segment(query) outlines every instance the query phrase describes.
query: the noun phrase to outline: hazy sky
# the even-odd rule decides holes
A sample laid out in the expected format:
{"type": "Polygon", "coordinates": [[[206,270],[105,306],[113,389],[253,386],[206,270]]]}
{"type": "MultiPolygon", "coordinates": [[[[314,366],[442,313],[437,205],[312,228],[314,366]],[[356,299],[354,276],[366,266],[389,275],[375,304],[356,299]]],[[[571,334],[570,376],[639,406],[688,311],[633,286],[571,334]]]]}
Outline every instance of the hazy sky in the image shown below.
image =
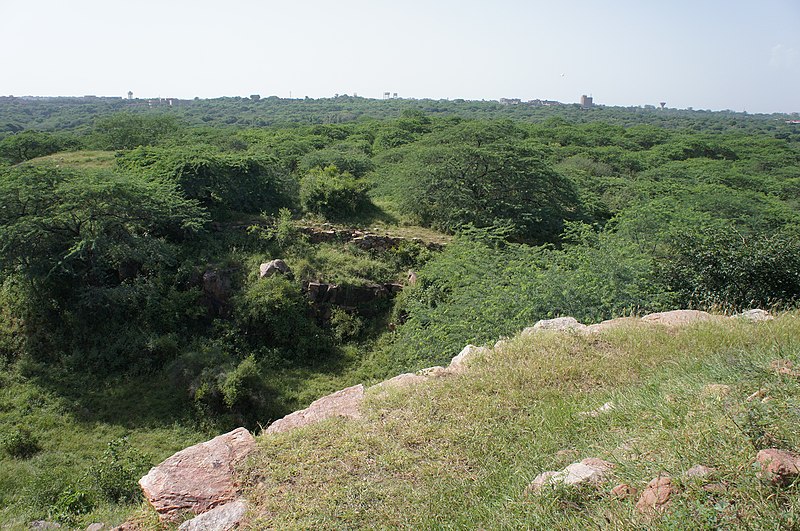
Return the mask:
{"type": "Polygon", "coordinates": [[[136,97],[206,97],[231,96],[328,97],[337,93],[379,98],[387,90],[406,98],[463,99],[536,98],[575,102],[584,94],[594,95],[595,102],[611,105],[644,105],[666,101],[668,107],[759,112],[800,112],[800,0],[555,0],[543,1],[395,0],[213,1],[201,0],[0,0],[0,95],[94,95],[123,96],[131,89],[136,97]]]}

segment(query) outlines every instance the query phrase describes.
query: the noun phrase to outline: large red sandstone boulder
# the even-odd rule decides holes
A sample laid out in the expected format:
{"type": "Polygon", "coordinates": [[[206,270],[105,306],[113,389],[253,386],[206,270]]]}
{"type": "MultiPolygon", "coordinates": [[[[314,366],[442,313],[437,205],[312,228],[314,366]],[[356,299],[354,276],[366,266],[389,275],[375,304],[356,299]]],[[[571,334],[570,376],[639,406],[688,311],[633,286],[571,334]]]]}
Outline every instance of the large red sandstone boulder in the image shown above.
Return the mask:
{"type": "Polygon", "coordinates": [[[294,412],[274,422],[266,429],[266,433],[279,433],[288,431],[321,421],[333,417],[360,418],[360,406],[364,396],[364,385],[358,385],[347,388],[321,398],[313,402],[308,408],[294,412]]]}
{"type": "Polygon", "coordinates": [[[192,446],[178,452],[154,468],[138,481],[146,497],[159,514],[162,520],[175,520],[184,512],[200,514],[238,498],[238,487],[234,479],[234,466],[256,448],[255,438],[244,428],[239,428],[209,441],[192,446]]]}

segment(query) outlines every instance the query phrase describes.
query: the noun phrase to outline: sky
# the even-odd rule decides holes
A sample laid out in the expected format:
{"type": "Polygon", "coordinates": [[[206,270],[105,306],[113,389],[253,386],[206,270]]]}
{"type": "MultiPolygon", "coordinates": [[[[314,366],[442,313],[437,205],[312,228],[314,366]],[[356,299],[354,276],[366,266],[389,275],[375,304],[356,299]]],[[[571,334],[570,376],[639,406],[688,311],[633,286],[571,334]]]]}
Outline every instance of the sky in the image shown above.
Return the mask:
{"type": "Polygon", "coordinates": [[[619,106],[657,105],[663,100],[667,107],[743,111],[753,113],[800,112],[800,0],[546,0],[441,0],[280,0],[129,0],[0,0],[0,95],[69,96],[125,96],[130,89],[136,97],[212,98],[226,96],[330,97],[339,93],[380,99],[385,91],[403,98],[494,100],[501,98],[542,99],[577,102],[582,94],[593,96],[595,103],[619,106]]]}

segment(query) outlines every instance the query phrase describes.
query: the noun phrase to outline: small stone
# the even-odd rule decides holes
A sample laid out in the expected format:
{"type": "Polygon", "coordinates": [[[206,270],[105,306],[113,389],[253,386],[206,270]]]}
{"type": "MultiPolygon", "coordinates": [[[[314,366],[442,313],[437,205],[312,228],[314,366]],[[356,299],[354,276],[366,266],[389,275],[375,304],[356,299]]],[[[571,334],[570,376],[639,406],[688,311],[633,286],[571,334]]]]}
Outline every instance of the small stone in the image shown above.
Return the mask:
{"type": "Polygon", "coordinates": [[[716,472],[716,470],[712,468],[699,464],[692,467],[684,473],[686,478],[700,478],[698,479],[707,478],[713,476],[716,472]]]}
{"type": "Polygon", "coordinates": [[[719,494],[723,494],[727,492],[727,485],[722,482],[718,482],[714,483],[703,485],[702,489],[707,492],[712,493],[719,494]]]}
{"type": "Polygon", "coordinates": [[[55,529],[62,528],[60,524],[56,522],[47,521],[43,520],[31,521],[28,528],[33,529],[55,529]]]}
{"type": "Polygon", "coordinates": [[[603,414],[608,413],[615,409],[615,406],[613,402],[607,402],[598,408],[594,410],[586,412],[580,412],[579,415],[585,417],[590,417],[594,418],[598,417],[603,414]]]}
{"type": "Polygon", "coordinates": [[[765,397],[767,391],[763,389],[759,389],[747,397],[746,401],[748,402],[765,397]]]}
{"type": "Polygon", "coordinates": [[[669,504],[671,496],[675,493],[670,477],[666,475],[660,475],[649,482],[636,504],[637,510],[643,513],[654,511],[663,511],[669,504]]]}
{"type": "Polygon", "coordinates": [[[553,471],[546,471],[536,476],[532,482],[527,486],[525,490],[526,494],[539,492],[545,485],[551,484],[551,479],[559,474],[559,472],[553,471]]]}
{"type": "Polygon", "coordinates": [[[417,371],[417,374],[427,377],[442,377],[447,376],[451,373],[447,369],[441,366],[434,366],[417,371]]]}
{"type": "Polygon", "coordinates": [[[764,480],[778,486],[785,486],[791,483],[800,476],[800,454],[772,448],[759,451],[756,457],[756,461],[761,465],[760,477],[764,480]]]}
{"type": "Polygon", "coordinates": [[[86,531],[101,531],[106,528],[104,523],[91,523],[86,529],[86,531]]]}
{"type": "Polygon", "coordinates": [[[796,368],[795,364],[793,361],[785,359],[780,359],[778,360],[773,360],[770,365],[770,369],[777,374],[785,376],[796,377],[800,377],[800,368],[796,368]]]}
{"type": "Polygon", "coordinates": [[[713,384],[708,384],[703,388],[702,395],[708,397],[719,399],[729,395],[731,391],[731,387],[725,384],[711,383],[713,384]]]}
{"type": "Polygon", "coordinates": [[[611,489],[611,495],[619,499],[625,499],[635,497],[637,494],[637,490],[633,487],[627,484],[620,484],[611,489]]]}

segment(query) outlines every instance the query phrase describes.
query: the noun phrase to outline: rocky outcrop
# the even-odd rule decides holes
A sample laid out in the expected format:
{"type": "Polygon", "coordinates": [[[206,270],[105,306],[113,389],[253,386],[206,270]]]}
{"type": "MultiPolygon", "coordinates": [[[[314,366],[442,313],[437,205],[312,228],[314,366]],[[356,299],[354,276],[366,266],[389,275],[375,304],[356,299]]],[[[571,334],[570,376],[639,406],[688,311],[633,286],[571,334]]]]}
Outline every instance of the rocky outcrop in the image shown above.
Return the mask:
{"type": "Polygon", "coordinates": [[[800,475],[800,454],[783,450],[773,448],[759,451],[755,459],[761,467],[759,474],[763,480],[777,486],[785,486],[796,480],[800,475]]]}
{"type": "Polygon", "coordinates": [[[200,514],[238,499],[238,486],[234,479],[234,467],[255,449],[255,440],[245,428],[239,428],[210,440],[182,450],[150,470],[139,482],[145,496],[163,520],[172,521],[178,518],[185,512],[200,514]]]}
{"type": "Polygon", "coordinates": [[[452,359],[447,369],[454,372],[463,370],[468,363],[477,356],[490,352],[488,348],[475,346],[470,344],[464,347],[460,353],[454,357],[452,359]]]}
{"type": "Polygon", "coordinates": [[[586,325],[582,324],[572,317],[560,317],[552,319],[541,320],[534,324],[534,326],[524,329],[521,334],[523,336],[527,336],[537,332],[546,330],[551,331],[574,331],[578,332],[586,330],[586,325]]]}
{"type": "Polygon", "coordinates": [[[319,422],[328,418],[339,417],[351,418],[355,419],[360,418],[360,407],[364,397],[364,386],[360,384],[339,391],[314,401],[308,408],[294,412],[272,423],[264,432],[269,433],[281,433],[319,422]]]}
{"type": "Polygon", "coordinates": [[[706,312],[697,310],[673,310],[673,311],[654,313],[646,315],[641,318],[643,322],[663,325],[672,327],[685,325],[697,322],[713,320],[714,316],[706,312]]]}
{"type": "Polygon", "coordinates": [[[190,520],[183,522],[178,529],[180,531],[228,531],[235,528],[241,521],[245,514],[248,506],[244,500],[237,500],[217,507],[190,520]]]}
{"type": "Polygon", "coordinates": [[[748,321],[754,322],[758,322],[767,321],[775,318],[766,311],[762,309],[751,309],[735,315],[733,317],[748,321]]]}
{"type": "Polygon", "coordinates": [[[223,268],[221,269],[208,269],[202,273],[200,283],[202,290],[202,302],[208,309],[210,314],[216,316],[228,316],[231,310],[230,299],[232,291],[232,282],[234,273],[238,271],[238,268],[223,268]]]}
{"type": "Polygon", "coordinates": [[[303,290],[308,298],[314,305],[333,305],[353,309],[370,304],[378,300],[392,297],[403,290],[403,285],[398,283],[370,284],[362,286],[333,284],[317,282],[303,282],[303,290]]]}
{"type": "Polygon", "coordinates": [[[288,265],[281,259],[275,259],[268,262],[260,264],[259,273],[259,278],[266,278],[278,274],[284,275],[291,278],[292,276],[292,272],[288,265]]]}

